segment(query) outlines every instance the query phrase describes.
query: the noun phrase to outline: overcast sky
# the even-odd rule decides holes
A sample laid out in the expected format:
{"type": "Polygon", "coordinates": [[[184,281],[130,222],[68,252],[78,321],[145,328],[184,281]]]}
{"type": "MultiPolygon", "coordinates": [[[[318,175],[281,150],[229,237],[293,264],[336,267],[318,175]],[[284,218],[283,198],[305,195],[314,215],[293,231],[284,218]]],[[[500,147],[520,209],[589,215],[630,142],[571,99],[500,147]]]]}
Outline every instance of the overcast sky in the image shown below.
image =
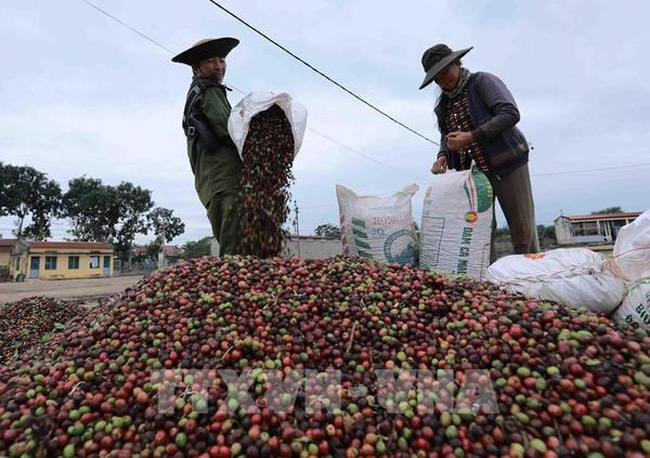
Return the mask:
{"type": "MultiPolygon", "coordinates": [[[[420,61],[424,49],[442,41],[454,49],[475,46],[463,61],[470,70],[495,73],[506,83],[517,100],[522,118],[519,126],[533,146],[530,163],[538,224],[551,224],[559,214],[581,214],[617,205],[631,211],[650,209],[650,64],[648,60],[650,3],[643,1],[494,1],[274,0],[220,0],[220,3],[362,97],[429,138],[440,140],[432,111],[437,93],[435,85],[417,90],[424,76],[420,61]]],[[[79,0],[28,0],[2,3],[0,7],[0,58],[4,65],[0,77],[0,161],[33,167],[59,182],[65,192],[69,180],[84,174],[113,185],[125,180],[151,190],[156,205],[172,209],[186,224],[186,233],[173,242],[180,243],[210,235],[209,224],[194,189],[180,119],[191,72],[188,67],[170,62],[172,55],[79,0]]],[[[226,83],[246,93],[257,90],[289,93],[309,109],[308,130],[294,166],[296,181],[293,193],[300,207],[300,233],[312,233],[317,224],[338,222],[335,184],[342,184],[362,194],[390,194],[413,182],[422,189],[413,199],[414,217],[419,223],[423,196],[438,148],[377,114],[205,0],[92,0],[96,5],[177,53],[203,37],[236,36],[242,43],[229,55],[226,83]]],[[[0,218],[0,233],[9,238],[13,223],[11,218],[0,218]]],[[[55,221],[52,239],[65,237],[66,221],[55,221]]],[[[233,107],[243,96],[235,90],[229,95],[233,107]]],[[[140,244],[151,237],[137,237],[140,244]]]]}

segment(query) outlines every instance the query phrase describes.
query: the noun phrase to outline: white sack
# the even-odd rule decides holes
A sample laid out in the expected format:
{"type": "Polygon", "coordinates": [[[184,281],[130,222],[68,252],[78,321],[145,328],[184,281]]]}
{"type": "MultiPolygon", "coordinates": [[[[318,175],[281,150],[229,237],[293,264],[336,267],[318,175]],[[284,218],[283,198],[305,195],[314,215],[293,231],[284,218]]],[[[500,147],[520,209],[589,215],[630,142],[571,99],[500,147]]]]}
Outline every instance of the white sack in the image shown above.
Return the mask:
{"type": "Polygon", "coordinates": [[[351,190],[341,185],[336,186],[340,217],[343,254],[349,256],[358,256],[387,263],[409,264],[415,265],[417,261],[417,236],[412,215],[411,197],[419,190],[417,185],[413,184],[388,197],[368,196],[360,196],[351,190]]]}
{"type": "Polygon", "coordinates": [[[294,157],[296,156],[301,146],[306,127],[307,117],[307,110],[303,105],[292,99],[290,95],[286,93],[273,94],[272,92],[261,91],[250,93],[241,100],[231,111],[228,122],[228,130],[231,137],[237,148],[240,157],[242,157],[244,144],[247,136],[250,122],[254,116],[266,110],[276,104],[283,110],[291,126],[295,144],[294,157]]]}
{"type": "Polygon", "coordinates": [[[585,248],[569,248],[552,250],[544,253],[525,255],[512,255],[499,259],[487,269],[486,279],[504,285],[508,290],[545,300],[549,300],[575,307],[585,306],[592,311],[609,314],[622,302],[625,294],[625,283],[616,276],[607,259],[601,255],[585,248]]]}
{"type": "Polygon", "coordinates": [[[613,254],[615,266],[622,277],[628,281],[636,281],[645,278],[650,278],[650,210],[640,215],[635,221],[622,227],[618,233],[614,247],[613,254]]]}
{"type": "Polygon", "coordinates": [[[650,332],[650,279],[646,279],[632,284],[629,289],[622,304],[614,313],[612,317],[613,321],[623,321],[635,328],[640,328],[650,332]]]}
{"type": "Polygon", "coordinates": [[[493,191],[487,176],[475,168],[465,171],[452,171],[434,176],[432,183],[427,189],[424,200],[420,239],[420,267],[439,270],[448,273],[468,275],[477,279],[482,279],[489,264],[493,210],[493,191]]]}

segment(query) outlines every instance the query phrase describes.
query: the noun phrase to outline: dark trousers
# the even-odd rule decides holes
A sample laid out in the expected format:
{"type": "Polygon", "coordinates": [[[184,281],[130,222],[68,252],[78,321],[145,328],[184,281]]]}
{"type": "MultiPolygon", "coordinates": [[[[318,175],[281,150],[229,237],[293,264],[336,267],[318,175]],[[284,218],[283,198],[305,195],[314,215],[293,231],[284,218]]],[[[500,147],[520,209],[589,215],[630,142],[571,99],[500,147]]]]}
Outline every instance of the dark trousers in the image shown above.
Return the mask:
{"type": "MultiPolygon", "coordinates": [[[[493,188],[493,192],[501,207],[508,224],[515,253],[520,254],[539,252],[539,244],[535,218],[533,198],[528,165],[524,164],[500,179],[493,175],[488,175],[493,188]]],[[[497,259],[494,250],[494,244],[496,232],[496,217],[495,215],[492,231],[491,263],[497,259]]]]}
{"type": "Polygon", "coordinates": [[[240,235],[241,199],[238,191],[234,190],[228,192],[215,194],[210,201],[207,207],[207,213],[212,229],[213,234],[219,243],[220,247],[219,256],[239,254],[241,233],[240,235]]]}

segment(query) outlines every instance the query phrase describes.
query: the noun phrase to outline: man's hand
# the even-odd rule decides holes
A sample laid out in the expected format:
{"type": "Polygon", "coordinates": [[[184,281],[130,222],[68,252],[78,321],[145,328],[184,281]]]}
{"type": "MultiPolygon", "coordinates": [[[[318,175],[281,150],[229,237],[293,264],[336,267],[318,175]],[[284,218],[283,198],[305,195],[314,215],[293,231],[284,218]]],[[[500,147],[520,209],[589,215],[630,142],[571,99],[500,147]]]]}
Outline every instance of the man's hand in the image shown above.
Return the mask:
{"type": "Polygon", "coordinates": [[[431,171],[434,174],[438,174],[445,173],[447,168],[447,159],[444,155],[434,162],[431,171]]]}
{"type": "Polygon", "coordinates": [[[448,149],[452,151],[456,151],[472,143],[474,140],[473,136],[471,132],[465,132],[455,131],[450,133],[445,137],[446,139],[448,149]]]}

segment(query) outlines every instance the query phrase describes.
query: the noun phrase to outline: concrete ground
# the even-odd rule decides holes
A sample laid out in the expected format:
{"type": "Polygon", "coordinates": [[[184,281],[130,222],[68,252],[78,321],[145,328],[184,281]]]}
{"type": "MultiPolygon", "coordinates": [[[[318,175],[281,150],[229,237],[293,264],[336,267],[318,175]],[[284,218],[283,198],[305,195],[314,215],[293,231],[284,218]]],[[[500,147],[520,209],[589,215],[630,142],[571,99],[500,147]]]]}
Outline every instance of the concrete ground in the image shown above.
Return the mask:
{"type": "Polygon", "coordinates": [[[0,283],[0,304],[14,302],[32,296],[46,296],[61,299],[73,300],[71,299],[95,300],[122,292],[128,287],[138,282],[143,276],[124,276],[116,277],[84,279],[54,280],[29,279],[21,283],[0,283]]]}

